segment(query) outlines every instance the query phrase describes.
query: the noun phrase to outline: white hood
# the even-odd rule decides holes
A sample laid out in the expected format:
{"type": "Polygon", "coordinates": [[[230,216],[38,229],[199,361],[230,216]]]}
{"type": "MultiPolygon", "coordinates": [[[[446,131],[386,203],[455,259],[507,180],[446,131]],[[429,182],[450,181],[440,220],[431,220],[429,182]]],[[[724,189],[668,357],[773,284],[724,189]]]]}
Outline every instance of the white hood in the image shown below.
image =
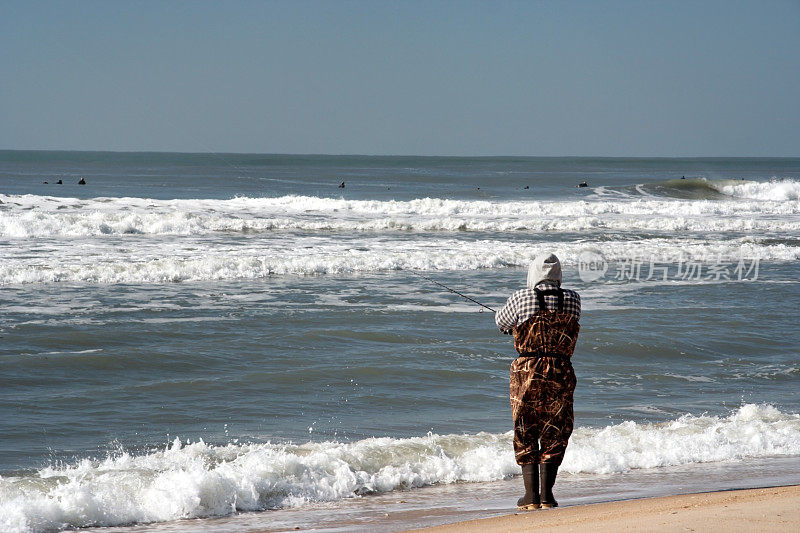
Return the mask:
{"type": "Polygon", "coordinates": [[[546,280],[560,284],[562,280],[562,273],[560,261],[555,254],[551,253],[541,255],[535,258],[531,264],[528,271],[527,284],[527,288],[534,288],[536,284],[546,280]]]}

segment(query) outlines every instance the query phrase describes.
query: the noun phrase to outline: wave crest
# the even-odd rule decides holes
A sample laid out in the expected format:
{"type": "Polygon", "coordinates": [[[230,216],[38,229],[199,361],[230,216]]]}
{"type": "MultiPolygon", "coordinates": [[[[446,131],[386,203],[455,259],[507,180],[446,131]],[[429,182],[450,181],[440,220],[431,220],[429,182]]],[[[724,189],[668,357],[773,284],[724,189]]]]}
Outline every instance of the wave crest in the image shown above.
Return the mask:
{"type": "Polygon", "coordinates": [[[800,200],[800,182],[789,178],[779,179],[775,178],[766,182],[759,182],[746,180],[726,179],[689,178],[685,179],[674,179],[664,182],[663,187],[666,191],[668,196],[674,196],[678,198],[693,198],[715,200],[730,198],[776,202],[790,202],[800,200]]]}
{"type": "Polygon", "coordinates": [[[789,179],[783,179],[781,180],[774,180],[767,182],[735,182],[715,185],[716,188],[726,195],[743,198],[755,199],[780,202],[785,201],[795,201],[800,200],[800,182],[789,179]]]}

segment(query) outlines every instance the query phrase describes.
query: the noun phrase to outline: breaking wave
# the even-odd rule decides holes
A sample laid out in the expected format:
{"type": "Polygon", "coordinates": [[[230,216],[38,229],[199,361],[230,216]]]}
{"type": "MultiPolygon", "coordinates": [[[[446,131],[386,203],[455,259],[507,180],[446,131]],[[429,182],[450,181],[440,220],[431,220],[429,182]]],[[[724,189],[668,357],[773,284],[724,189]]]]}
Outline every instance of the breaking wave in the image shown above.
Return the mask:
{"type": "Polygon", "coordinates": [[[769,182],[755,182],[735,181],[728,183],[720,184],[714,186],[724,194],[736,197],[762,200],[769,201],[796,201],[800,200],[800,182],[789,179],[773,180],[769,182]]]}
{"type": "Polygon", "coordinates": [[[792,181],[761,183],[726,181],[727,185],[704,183],[704,187],[732,188],[727,201],[683,200],[653,197],[526,201],[455,200],[426,198],[403,201],[354,200],[301,196],[258,198],[159,200],[136,198],[102,198],[84,199],[29,195],[0,195],[0,242],[4,256],[0,266],[0,284],[68,282],[87,283],[151,283],[265,278],[272,275],[340,274],[400,270],[473,270],[527,265],[537,253],[552,249],[568,263],[582,252],[600,250],[607,261],[654,258],[672,262],[683,253],[709,261],[735,262],[743,256],[768,261],[794,261],[800,258],[800,202],[792,200],[744,199],[734,195],[790,196],[799,183],[792,181]]]}
{"type": "MultiPolygon", "coordinates": [[[[41,532],[80,527],[147,523],[300,506],[311,501],[330,501],[438,484],[493,481],[518,474],[509,434],[436,435],[408,438],[373,438],[350,443],[320,442],[297,445],[261,443],[216,445],[175,441],[161,449],[135,456],[123,450],[104,459],[85,459],[73,464],[48,466],[34,473],[0,477],[0,530],[12,532],[41,532]]],[[[800,455],[800,416],[766,405],[745,404],[727,417],[685,415],[673,421],[652,424],[627,422],[602,428],[578,428],[574,433],[561,471],[574,475],[589,475],[706,462],[732,461],[755,457],[800,455]]]]}
{"type": "MultiPolygon", "coordinates": [[[[470,201],[427,198],[404,201],[351,200],[301,196],[287,196],[275,198],[236,198],[228,200],[153,200],[137,198],[96,198],[87,200],[38,196],[0,196],[0,236],[11,239],[88,237],[114,235],[198,235],[221,232],[234,233],[269,232],[284,230],[357,232],[418,231],[424,232],[483,231],[579,232],[584,231],[712,232],[721,231],[800,231],[800,203],[778,199],[796,200],[800,185],[795,181],[777,183],[747,183],[719,186],[727,194],[744,198],[738,201],[685,200],[646,198],[621,200],[537,201],[470,201]]],[[[718,187],[709,183],[704,187],[718,187]]]]}
{"type": "Polygon", "coordinates": [[[665,192],[667,196],[674,196],[680,198],[721,199],[732,197],[742,199],[775,202],[788,202],[800,200],[800,182],[790,179],[776,179],[766,182],[760,182],[744,180],[725,179],[688,178],[686,179],[673,179],[651,188],[658,191],[665,192]]]}

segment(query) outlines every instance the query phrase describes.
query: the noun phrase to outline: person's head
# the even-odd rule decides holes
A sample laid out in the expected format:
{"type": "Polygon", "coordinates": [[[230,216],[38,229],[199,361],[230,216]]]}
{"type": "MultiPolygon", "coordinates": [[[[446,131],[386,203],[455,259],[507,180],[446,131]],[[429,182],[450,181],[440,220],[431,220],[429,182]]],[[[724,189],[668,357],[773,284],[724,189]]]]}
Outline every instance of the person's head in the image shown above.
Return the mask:
{"type": "Polygon", "coordinates": [[[527,287],[532,288],[539,283],[543,281],[549,281],[554,282],[560,285],[562,278],[562,273],[560,261],[554,253],[548,253],[536,257],[531,264],[528,270],[527,283],[527,287]]]}

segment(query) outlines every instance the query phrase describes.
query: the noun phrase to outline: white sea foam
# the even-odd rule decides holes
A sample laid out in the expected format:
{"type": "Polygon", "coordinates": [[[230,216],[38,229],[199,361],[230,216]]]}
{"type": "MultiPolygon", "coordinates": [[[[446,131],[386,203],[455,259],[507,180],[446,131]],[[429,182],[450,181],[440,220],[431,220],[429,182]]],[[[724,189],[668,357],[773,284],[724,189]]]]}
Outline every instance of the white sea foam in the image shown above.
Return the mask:
{"type": "Polygon", "coordinates": [[[764,182],[741,181],[743,182],[728,181],[723,184],[712,184],[712,186],[721,192],[728,195],[743,198],[773,201],[783,202],[784,201],[796,201],[800,200],[800,182],[789,179],[783,179],[764,182]]]}
{"type": "MultiPolygon", "coordinates": [[[[448,270],[474,270],[525,266],[543,251],[553,251],[572,267],[582,251],[600,250],[594,242],[559,242],[554,239],[496,240],[463,240],[450,238],[400,239],[343,237],[332,239],[296,236],[270,240],[258,240],[235,246],[223,241],[213,243],[193,241],[139,243],[130,249],[120,248],[113,243],[79,247],[64,243],[50,248],[47,254],[30,255],[25,248],[10,253],[0,264],[0,284],[68,282],[109,284],[260,279],[275,275],[312,275],[364,273],[409,270],[427,271],[448,270]]],[[[672,265],[673,273],[680,257],[726,266],[730,277],[741,258],[751,267],[756,257],[761,261],[794,261],[800,259],[800,248],[783,244],[757,244],[745,238],[731,241],[652,238],[639,240],[607,240],[602,243],[602,254],[609,262],[636,259],[647,262],[651,259],[672,265]]]]}
{"type": "MultiPolygon", "coordinates": [[[[794,201],[733,200],[726,201],[658,199],[652,197],[626,200],[534,201],[473,201],[427,198],[404,201],[352,200],[299,196],[271,198],[236,198],[228,200],[153,200],[137,198],[96,198],[87,200],[38,196],[0,196],[0,237],[12,239],[144,234],[149,235],[199,235],[217,232],[263,232],[284,230],[381,232],[412,231],[514,231],[552,232],[605,231],[707,232],[718,231],[800,231],[800,206],[795,193],[794,201]]],[[[766,195],[781,196],[780,189],[800,187],[797,182],[751,183],[733,186],[732,196],[742,187],[763,187],[766,195]]]]}
{"type": "MultiPolygon", "coordinates": [[[[519,472],[513,457],[510,434],[442,435],[398,439],[378,438],[348,443],[323,442],[299,445],[251,444],[210,445],[203,442],[182,443],[177,439],[164,449],[137,456],[122,452],[102,460],[84,460],[72,465],[49,466],[29,476],[0,478],[0,530],[11,532],[46,531],[88,526],[105,526],[232,514],[236,512],[300,506],[309,501],[329,501],[440,483],[496,481],[519,472]]],[[[590,475],[703,462],[733,461],[754,457],[800,455],[800,415],[784,413],[771,406],[746,404],[727,417],[686,415],[670,422],[654,424],[628,422],[599,429],[578,428],[573,435],[561,471],[574,475],[590,475]]]]}
{"type": "MultiPolygon", "coordinates": [[[[741,255],[766,261],[794,261],[800,258],[800,248],[795,243],[800,227],[800,202],[734,199],[721,201],[646,198],[508,202],[452,200],[427,198],[405,201],[350,200],[302,196],[230,199],[156,200],[137,198],[101,198],[87,199],[0,195],[0,238],[12,245],[1,248],[0,284],[65,282],[110,283],[151,283],[259,278],[285,274],[309,275],[406,270],[467,270],[523,266],[544,249],[554,250],[567,261],[584,251],[599,248],[608,261],[657,259],[672,262],[682,253],[708,261],[736,262],[741,255]],[[483,239],[480,232],[498,234],[498,239],[483,239]],[[730,232],[723,239],[717,232],[730,232]]],[[[784,182],[759,186],[784,187],[784,182]]]]}

